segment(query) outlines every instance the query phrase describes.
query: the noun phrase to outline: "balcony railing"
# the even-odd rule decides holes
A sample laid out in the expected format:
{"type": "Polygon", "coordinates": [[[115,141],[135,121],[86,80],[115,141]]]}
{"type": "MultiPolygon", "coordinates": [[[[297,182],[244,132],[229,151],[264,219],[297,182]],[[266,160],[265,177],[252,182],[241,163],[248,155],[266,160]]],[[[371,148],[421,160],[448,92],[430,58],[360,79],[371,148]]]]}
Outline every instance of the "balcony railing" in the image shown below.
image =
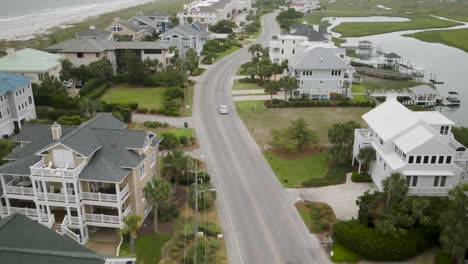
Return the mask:
{"type": "Polygon", "coordinates": [[[61,229],[62,233],[68,236],[74,240],[79,243],[81,242],[80,235],[78,235],[76,234],[67,227],[69,225],[68,216],[65,216],[61,225],[61,229]]]}
{"type": "Polygon", "coordinates": [[[96,214],[86,213],[85,216],[85,220],[90,222],[94,222],[106,224],[120,224],[120,220],[118,216],[112,215],[96,214]]]}
{"type": "Polygon", "coordinates": [[[124,217],[128,216],[131,212],[131,206],[129,205],[124,211],[122,214],[123,218],[124,217]]]}
{"type": "Polygon", "coordinates": [[[34,176],[50,177],[67,178],[76,178],[85,166],[85,162],[81,162],[78,166],[72,169],[58,168],[53,168],[49,166],[46,166],[43,160],[42,160],[30,167],[31,173],[34,176]]]}
{"type": "Polygon", "coordinates": [[[447,195],[451,188],[452,187],[410,187],[408,191],[408,194],[413,195],[418,195],[423,196],[427,195],[434,196],[443,196],[447,195]]]}
{"type": "Polygon", "coordinates": [[[467,151],[465,146],[464,146],[454,138],[453,134],[452,134],[448,136],[449,140],[449,144],[455,151],[455,157],[454,155],[455,160],[463,160],[468,159],[468,149],[467,151]]]}
{"type": "Polygon", "coordinates": [[[104,202],[116,202],[119,200],[123,199],[129,192],[129,186],[128,184],[117,194],[112,194],[97,192],[85,192],[81,193],[81,199],[86,200],[104,202]]]}
{"type": "Polygon", "coordinates": [[[46,200],[47,197],[47,201],[62,202],[66,202],[66,198],[68,198],[68,202],[75,203],[77,202],[76,196],[71,194],[55,193],[49,193],[37,192],[36,195],[37,199],[40,200],[46,200]]]}
{"type": "MultiPolygon", "coordinates": [[[[16,213],[24,215],[34,220],[36,220],[49,227],[51,227],[55,221],[54,215],[48,216],[45,211],[39,211],[38,215],[38,210],[34,208],[29,208],[13,207],[9,207],[10,213],[10,214],[14,214],[16,213]]],[[[5,212],[8,210],[4,210],[5,212]]]]}
{"type": "Polygon", "coordinates": [[[34,196],[34,193],[33,188],[29,187],[23,187],[9,186],[7,185],[5,189],[5,193],[8,194],[18,195],[27,196],[34,196]]]}

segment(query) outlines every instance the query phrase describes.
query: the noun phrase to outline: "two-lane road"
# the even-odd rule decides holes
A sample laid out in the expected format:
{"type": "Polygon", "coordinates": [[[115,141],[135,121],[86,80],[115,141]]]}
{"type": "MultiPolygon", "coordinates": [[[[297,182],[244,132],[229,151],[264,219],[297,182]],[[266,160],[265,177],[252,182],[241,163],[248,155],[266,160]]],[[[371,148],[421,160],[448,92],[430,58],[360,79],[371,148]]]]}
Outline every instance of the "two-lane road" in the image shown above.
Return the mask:
{"type": "MultiPolygon", "coordinates": [[[[288,197],[285,190],[277,179],[255,142],[236,113],[230,92],[230,83],[238,67],[250,57],[246,47],[239,51],[222,59],[202,75],[196,86],[194,101],[193,123],[201,146],[201,153],[204,157],[208,171],[212,176],[218,195],[217,203],[226,241],[230,262],[234,264],[305,263],[328,263],[329,261],[319,244],[318,240],[310,234],[293,205],[288,202],[288,197]],[[220,115],[216,108],[221,104],[227,104],[231,111],[228,115],[220,115]]],[[[273,35],[279,34],[279,27],[275,20],[276,13],[271,13],[262,18],[262,34],[260,38],[260,44],[266,45],[273,35]]]]}

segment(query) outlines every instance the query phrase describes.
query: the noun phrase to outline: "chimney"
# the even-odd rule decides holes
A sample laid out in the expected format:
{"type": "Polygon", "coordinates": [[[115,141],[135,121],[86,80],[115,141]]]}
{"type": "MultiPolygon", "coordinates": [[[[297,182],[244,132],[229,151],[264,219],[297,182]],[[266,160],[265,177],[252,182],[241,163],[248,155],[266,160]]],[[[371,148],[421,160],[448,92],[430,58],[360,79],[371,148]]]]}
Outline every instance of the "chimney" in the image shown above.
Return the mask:
{"type": "Polygon", "coordinates": [[[59,140],[61,138],[62,132],[61,125],[56,122],[54,122],[54,123],[51,127],[52,132],[52,136],[53,140],[59,140]]]}
{"type": "Polygon", "coordinates": [[[91,25],[90,24],[89,29],[92,30],[96,29],[95,25],[91,25]]]}
{"type": "Polygon", "coordinates": [[[7,48],[6,50],[7,56],[14,57],[15,57],[15,49],[13,48],[7,48]]]}

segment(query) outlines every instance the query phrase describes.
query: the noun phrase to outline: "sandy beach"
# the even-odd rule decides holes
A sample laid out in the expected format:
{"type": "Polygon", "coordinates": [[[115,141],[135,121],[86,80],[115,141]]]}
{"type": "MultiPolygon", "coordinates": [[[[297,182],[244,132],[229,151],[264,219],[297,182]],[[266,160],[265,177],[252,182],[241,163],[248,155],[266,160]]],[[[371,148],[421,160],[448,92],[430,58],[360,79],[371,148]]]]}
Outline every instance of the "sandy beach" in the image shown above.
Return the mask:
{"type": "Polygon", "coordinates": [[[20,16],[6,19],[0,19],[0,39],[13,40],[26,40],[34,37],[35,34],[40,34],[45,33],[49,29],[57,26],[64,27],[73,23],[79,22],[87,18],[114,11],[150,2],[154,0],[117,0],[111,3],[92,4],[84,6],[69,8],[63,8],[49,11],[41,14],[20,16]]]}

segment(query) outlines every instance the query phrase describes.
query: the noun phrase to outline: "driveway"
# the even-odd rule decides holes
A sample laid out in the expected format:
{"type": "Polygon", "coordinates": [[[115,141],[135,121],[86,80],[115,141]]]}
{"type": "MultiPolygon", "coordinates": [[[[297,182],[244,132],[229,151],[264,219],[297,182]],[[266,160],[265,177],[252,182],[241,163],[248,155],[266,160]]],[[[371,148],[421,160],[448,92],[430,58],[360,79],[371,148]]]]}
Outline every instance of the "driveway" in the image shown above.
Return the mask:
{"type": "Polygon", "coordinates": [[[156,115],[132,113],[132,122],[139,123],[143,123],[146,121],[151,121],[166,122],[170,124],[171,126],[180,127],[184,127],[184,122],[188,122],[190,128],[192,122],[190,117],[172,117],[156,115]]]}
{"type": "Polygon", "coordinates": [[[372,183],[355,183],[351,181],[351,175],[350,172],[347,176],[347,180],[345,184],[313,188],[291,188],[287,189],[291,204],[296,203],[300,193],[302,194],[305,200],[317,202],[321,202],[329,204],[333,209],[337,218],[341,220],[348,220],[352,218],[357,218],[359,208],[355,203],[358,197],[368,190],[372,191],[377,190],[376,186],[372,183]]]}
{"type": "MultiPolygon", "coordinates": [[[[257,145],[235,111],[225,115],[220,115],[214,110],[220,102],[225,102],[231,109],[235,109],[231,93],[230,83],[242,61],[247,61],[251,56],[245,47],[225,57],[217,62],[201,76],[195,87],[193,122],[201,148],[207,170],[211,176],[218,195],[217,203],[230,263],[241,264],[290,264],[331,263],[317,238],[310,233],[291,202],[287,192],[280,183],[257,145]]],[[[265,15],[262,19],[262,33],[259,39],[261,44],[267,45],[273,35],[278,35],[280,30],[275,18],[278,12],[265,15]]]]}

